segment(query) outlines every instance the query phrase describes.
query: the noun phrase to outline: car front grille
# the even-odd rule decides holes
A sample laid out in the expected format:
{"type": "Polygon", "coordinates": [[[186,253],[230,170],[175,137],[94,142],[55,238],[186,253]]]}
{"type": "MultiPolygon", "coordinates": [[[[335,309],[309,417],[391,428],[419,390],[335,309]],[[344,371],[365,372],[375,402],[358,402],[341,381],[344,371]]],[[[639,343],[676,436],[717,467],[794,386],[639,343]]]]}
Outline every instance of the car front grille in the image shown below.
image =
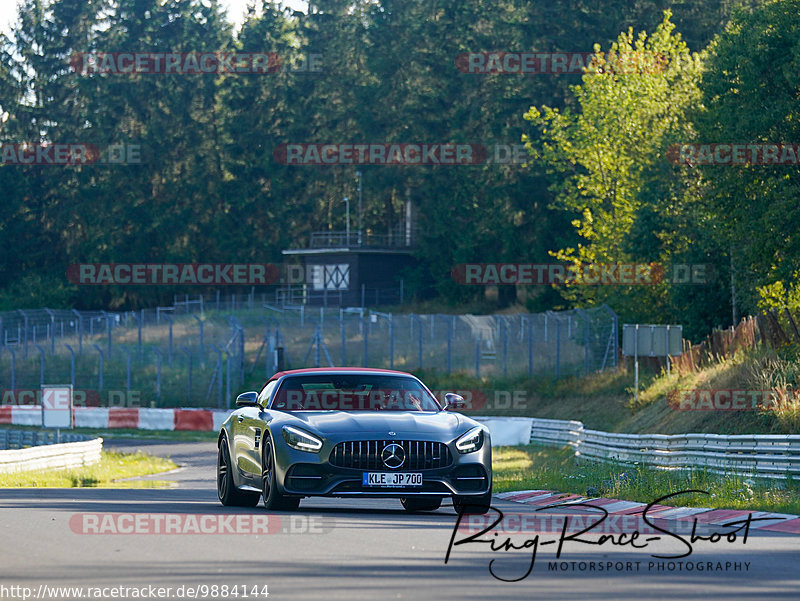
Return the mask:
{"type": "Polygon", "coordinates": [[[387,445],[395,443],[401,446],[405,452],[405,462],[399,467],[391,471],[409,471],[444,468],[450,466],[453,461],[448,446],[440,442],[424,441],[394,440],[364,440],[338,443],[331,453],[329,460],[332,466],[347,468],[388,470],[387,466],[383,462],[381,458],[382,451],[387,445]]]}

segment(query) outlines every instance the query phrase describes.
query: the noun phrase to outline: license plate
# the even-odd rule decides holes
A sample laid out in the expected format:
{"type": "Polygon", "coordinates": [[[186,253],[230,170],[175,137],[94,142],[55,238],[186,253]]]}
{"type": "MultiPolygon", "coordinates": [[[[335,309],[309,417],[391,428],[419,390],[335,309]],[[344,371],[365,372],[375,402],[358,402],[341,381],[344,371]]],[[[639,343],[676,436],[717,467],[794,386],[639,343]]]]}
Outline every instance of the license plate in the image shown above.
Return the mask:
{"type": "Polygon", "coordinates": [[[373,473],[363,472],[362,483],[365,486],[388,487],[415,487],[422,486],[422,473],[373,473]]]}

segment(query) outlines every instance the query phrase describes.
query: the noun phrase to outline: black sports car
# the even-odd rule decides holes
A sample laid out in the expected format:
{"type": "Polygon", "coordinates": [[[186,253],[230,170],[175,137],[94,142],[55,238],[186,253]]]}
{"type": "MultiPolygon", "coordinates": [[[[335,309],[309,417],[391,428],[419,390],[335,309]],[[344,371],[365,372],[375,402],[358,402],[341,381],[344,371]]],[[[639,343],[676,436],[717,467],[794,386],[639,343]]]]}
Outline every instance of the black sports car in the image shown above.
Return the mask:
{"type": "Polygon", "coordinates": [[[267,509],[297,509],[301,498],[313,496],[399,498],[408,511],[433,510],[439,508],[444,497],[452,497],[456,511],[486,513],[491,499],[492,482],[490,433],[484,425],[451,410],[464,406],[462,397],[448,393],[444,407],[421,381],[408,373],[387,370],[354,368],[313,368],[276,373],[259,392],[247,392],[237,396],[238,407],[223,424],[218,441],[217,489],[222,505],[256,506],[261,496],[267,509]]]}

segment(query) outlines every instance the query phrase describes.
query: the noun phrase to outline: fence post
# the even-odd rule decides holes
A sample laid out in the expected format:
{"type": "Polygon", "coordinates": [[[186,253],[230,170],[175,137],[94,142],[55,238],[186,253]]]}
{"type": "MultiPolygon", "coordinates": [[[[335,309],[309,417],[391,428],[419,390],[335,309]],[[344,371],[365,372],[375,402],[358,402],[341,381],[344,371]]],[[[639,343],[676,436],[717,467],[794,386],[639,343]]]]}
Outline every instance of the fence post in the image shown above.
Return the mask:
{"type": "Polygon", "coordinates": [[[364,317],[361,318],[363,325],[362,333],[363,339],[363,363],[362,367],[368,367],[368,344],[369,330],[369,326],[364,317]]]}
{"type": "Polygon", "coordinates": [[[265,377],[268,378],[275,371],[271,371],[271,364],[274,369],[275,359],[275,351],[277,340],[277,333],[278,329],[276,325],[276,335],[274,336],[268,333],[268,341],[267,354],[265,358],[265,377]]]}
{"type": "Polygon", "coordinates": [[[23,310],[19,309],[19,313],[23,315],[23,329],[24,343],[23,358],[27,360],[28,352],[28,316],[23,310]]]}
{"type": "Polygon", "coordinates": [[[421,319],[418,324],[417,332],[418,336],[418,357],[419,369],[422,369],[423,365],[423,332],[421,319]]]}
{"type": "Polygon", "coordinates": [[[193,374],[192,373],[192,358],[191,354],[189,350],[186,346],[181,346],[181,350],[185,353],[188,359],[188,371],[187,394],[187,404],[191,405],[192,379],[193,374]]]}
{"type": "Polygon", "coordinates": [[[70,353],[70,383],[74,391],[75,385],[75,354],[73,348],[69,345],[64,344],[70,353]]]}
{"type": "Polygon", "coordinates": [[[320,328],[318,323],[315,330],[314,337],[312,343],[314,346],[314,367],[320,367],[320,328]]]}
{"type": "Polygon", "coordinates": [[[343,318],[342,313],[340,308],[340,318],[339,322],[340,326],[341,352],[341,366],[346,366],[346,332],[343,318]]]}
{"type": "Polygon", "coordinates": [[[172,363],[173,347],[173,320],[171,315],[165,314],[163,318],[167,319],[169,325],[168,344],[168,363],[171,367],[172,363]]]}
{"type": "Polygon", "coordinates": [[[102,314],[104,315],[106,322],[107,344],[107,353],[109,357],[111,357],[112,343],[112,335],[111,328],[112,328],[109,314],[103,310],[102,314]]]}
{"type": "Polygon", "coordinates": [[[11,383],[11,390],[15,390],[15,384],[16,362],[16,354],[14,350],[9,347],[5,347],[11,355],[11,375],[10,379],[11,383]]]}
{"type": "Polygon", "coordinates": [[[240,359],[239,363],[240,375],[240,384],[244,384],[245,380],[245,338],[244,329],[240,326],[238,327],[239,337],[239,353],[240,359]]]}
{"type": "Polygon", "coordinates": [[[133,314],[137,321],[137,357],[140,364],[142,360],[142,331],[144,312],[142,308],[139,315],[133,314]]]}
{"type": "Polygon", "coordinates": [[[480,377],[480,350],[481,338],[476,338],[475,355],[475,377],[478,378],[480,377]]]}
{"type": "Polygon", "coordinates": [[[588,375],[590,370],[590,350],[589,341],[590,337],[589,326],[589,315],[582,309],[576,309],[576,311],[584,320],[584,371],[585,375],[588,375]]]}
{"type": "Polygon", "coordinates": [[[202,366],[204,362],[204,325],[202,320],[196,314],[192,314],[192,317],[197,321],[199,328],[199,343],[201,364],[202,366]]]}
{"type": "Polygon", "coordinates": [[[585,375],[589,376],[588,375],[590,370],[590,336],[589,321],[588,314],[584,313],[585,319],[584,335],[585,351],[585,355],[584,359],[585,363],[585,375]]]}
{"type": "Polygon", "coordinates": [[[544,320],[544,334],[543,339],[545,343],[548,343],[548,313],[545,313],[544,320]]]}
{"type": "Polygon", "coordinates": [[[222,367],[223,363],[222,350],[215,344],[210,344],[211,347],[217,354],[218,359],[216,368],[215,368],[217,380],[218,394],[218,400],[217,405],[219,409],[223,408],[223,371],[222,367]]]}
{"type": "Polygon", "coordinates": [[[45,374],[44,376],[45,368],[45,351],[40,345],[36,344],[35,346],[40,353],[40,386],[43,386],[45,381],[45,374]]]}
{"type": "Polygon", "coordinates": [[[502,339],[503,369],[503,373],[504,377],[507,377],[508,371],[508,325],[505,319],[501,317],[502,329],[502,339]]]}
{"type": "Polygon", "coordinates": [[[529,377],[533,377],[533,351],[534,347],[533,342],[533,326],[532,319],[528,319],[527,322],[528,326],[527,330],[528,338],[528,373],[529,377]]]}
{"type": "Polygon", "coordinates": [[[104,358],[102,350],[97,344],[93,344],[93,346],[97,351],[99,355],[99,380],[98,384],[99,392],[103,390],[103,382],[104,362],[104,358]]]}
{"type": "Polygon", "coordinates": [[[79,354],[82,354],[82,332],[83,328],[82,323],[82,315],[77,310],[73,309],[72,312],[77,318],[76,327],[78,335],[79,354]]]}
{"type": "Polygon", "coordinates": [[[556,354],[555,377],[558,379],[560,376],[560,319],[556,318],[555,320],[556,326],[556,354]]]}
{"type": "Polygon", "coordinates": [[[55,316],[52,310],[45,308],[45,310],[50,317],[51,324],[50,325],[50,352],[51,356],[55,354],[55,316]]]}
{"type": "Polygon", "coordinates": [[[391,313],[389,316],[389,335],[390,339],[389,360],[390,369],[394,369],[394,345],[395,341],[394,336],[394,329],[393,316],[391,313]]]}
{"type": "Polygon", "coordinates": [[[230,390],[231,368],[231,353],[227,353],[226,360],[226,401],[225,403],[227,406],[230,401],[231,392],[230,390]]]}
{"type": "Polygon", "coordinates": [[[119,346],[125,354],[126,358],[126,396],[130,393],[131,378],[131,357],[130,350],[125,346],[119,346]]]}
{"type": "Polygon", "coordinates": [[[452,323],[452,319],[447,322],[447,345],[446,368],[446,372],[449,376],[451,372],[451,366],[452,336],[452,329],[453,331],[452,323]]]}
{"type": "Polygon", "coordinates": [[[154,353],[156,354],[157,360],[157,366],[156,389],[156,396],[157,400],[161,400],[161,383],[162,361],[162,354],[160,350],[156,348],[153,348],[154,353]]]}

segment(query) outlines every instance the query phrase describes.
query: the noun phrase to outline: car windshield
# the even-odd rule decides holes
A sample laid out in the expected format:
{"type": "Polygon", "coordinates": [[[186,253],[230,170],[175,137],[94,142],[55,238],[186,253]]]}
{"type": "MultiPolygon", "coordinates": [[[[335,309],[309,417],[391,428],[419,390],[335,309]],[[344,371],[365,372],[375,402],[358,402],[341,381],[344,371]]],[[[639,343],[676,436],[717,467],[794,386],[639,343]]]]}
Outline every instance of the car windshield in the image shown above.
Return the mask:
{"type": "Polygon", "coordinates": [[[414,378],[398,376],[339,374],[325,375],[316,374],[286,377],[273,399],[271,408],[286,411],[437,411],[441,408],[429,392],[414,378]]]}

